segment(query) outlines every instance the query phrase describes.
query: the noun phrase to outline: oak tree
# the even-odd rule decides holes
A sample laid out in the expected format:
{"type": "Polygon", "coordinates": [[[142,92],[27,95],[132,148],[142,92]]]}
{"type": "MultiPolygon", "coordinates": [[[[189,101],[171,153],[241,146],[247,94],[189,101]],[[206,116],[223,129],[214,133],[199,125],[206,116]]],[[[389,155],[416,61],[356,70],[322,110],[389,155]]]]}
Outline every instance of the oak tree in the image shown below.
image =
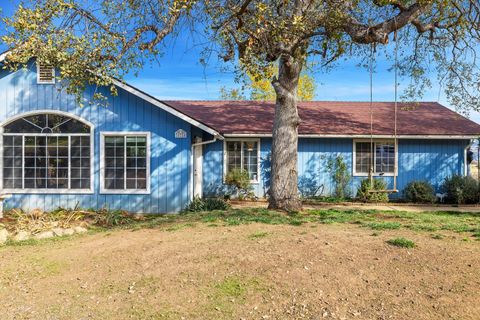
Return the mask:
{"type": "Polygon", "coordinates": [[[273,63],[278,63],[278,76],[271,77],[271,82],[276,94],[275,117],[274,115],[269,208],[299,211],[301,204],[297,187],[297,156],[298,128],[301,121],[297,108],[297,90],[300,76],[307,60],[317,56],[322,62],[323,67],[332,67],[341,59],[355,57],[368,57],[372,44],[389,54],[388,45],[395,34],[402,33],[398,36],[402,49],[398,66],[401,75],[410,75],[413,84],[406,91],[407,95],[414,96],[430,85],[431,69],[435,69],[451,103],[457,107],[478,109],[480,105],[479,94],[480,75],[476,63],[476,51],[479,40],[480,4],[475,0],[349,0],[225,0],[212,2],[205,9],[213,24],[211,37],[221,44],[224,60],[239,59],[246,72],[262,74],[273,63]]]}

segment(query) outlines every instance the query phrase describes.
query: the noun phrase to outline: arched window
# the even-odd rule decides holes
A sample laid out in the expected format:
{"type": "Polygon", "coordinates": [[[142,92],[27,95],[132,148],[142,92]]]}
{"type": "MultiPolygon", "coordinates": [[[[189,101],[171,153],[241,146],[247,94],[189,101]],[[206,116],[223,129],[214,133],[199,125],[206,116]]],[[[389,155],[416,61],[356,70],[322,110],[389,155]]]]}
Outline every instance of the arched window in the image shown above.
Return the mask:
{"type": "Polygon", "coordinates": [[[91,148],[92,130],[91,126],[68,115],[57,113],[40,113],[21,117],[3,126],[3,153],[2,157],[3,169],[3,189],[12,192],[26,192],[30,191],[45,192],[54,192],[62,190],[91,191],[91,158],[92,152],[91,148]]]}

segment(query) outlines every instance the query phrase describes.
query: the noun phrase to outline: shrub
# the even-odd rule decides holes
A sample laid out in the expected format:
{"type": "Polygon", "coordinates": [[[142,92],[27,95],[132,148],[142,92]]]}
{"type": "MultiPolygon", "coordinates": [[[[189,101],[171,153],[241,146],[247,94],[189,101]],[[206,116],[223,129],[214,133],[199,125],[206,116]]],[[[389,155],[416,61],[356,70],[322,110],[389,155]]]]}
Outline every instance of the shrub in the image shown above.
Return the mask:
{"type": "Polygon", "coordinates": [[[350,193],[348,187],[351,177],[349,173],[347,165],[341,155],[333,159],[329,160],[327,167],[332,175],[332,179],[335,184],[335,197],[342,199],[350,197],[350,193]]]}
{"type": "Polygon", "coordinates": [[[403,192],[406,200],[410,202],[417,203],[431,203],[435,202],[434,189],[432,185],[426,181],[413,181],[408,183],[403,192]]]}
{"type": "Polygon", "coordinates": [[[184,210],[184,211],[189,212],[197,212],[204,211],[204,207],[205,207],[204,201],[200,198],[198,197],[194,197],[193,199],[187,206],[184,210]]]}
{"type": "Polygon", "coordinates": [[[230,209],[231,205],[224,200],[225,199],[217,198],[208,198],[203,200],[204,202],[204,211],[224,210],[226,210],[230,209]]]}
{"type": "Polygon", "coordinates": [[[373,187],[371,184],[370,179],[363,179],[357,191],[357,198],[364,202],[388,202],[389,198],[388,197],[388,193],[384,192],[371,192],[371,190],[386,190],[387,186],[386,182],[382,179],[373,179],[373,187]]]}
{"type": "Polygon", "coordinates": [[[94,224],[100,226],[106,227],[110,227],[124,225],[131,223],[133,220],[133,216],[128,213],[128,212],[120,210],[113,210],[101,209],[103,210],[96,211],[94,215],[94,224]]]}
{"type": "Polygon", "coordinates": [[[388,244],[399,247],[406,248],[413,248],[416,246],[415,242],[412,241],[402,237],[393,239],[387,241],[388,244]]]}
{"type": "Polygon", "coordinates": [[[225,200],[218,198],[212,198],[202,199],[196,196],[184,210],[184,212],[196,212],[207,211],[222,210],[226,210],[230,208],[230,206],[225,200]]]}
{"type": "Polygon", "coordinates": [[[449,203],[460,204],[471,204],[478,203],[479,199],[479,187],[477,182],[473,177],[466,176],[455,175],[446,179],[442,187],[443,192],[446,194],[445,201],[449,203]]]}
{"type": "Polygon", "coordinates": [[[230,186],[234,188],[235,194],[239,199],[250,198],[254,196],[253,192],[253,188],[250,181],[250,177],[248,171],[240,169],[235,168],[235,169],[230,170],[227,174],[225,178],[225,183],[230,186]]]}

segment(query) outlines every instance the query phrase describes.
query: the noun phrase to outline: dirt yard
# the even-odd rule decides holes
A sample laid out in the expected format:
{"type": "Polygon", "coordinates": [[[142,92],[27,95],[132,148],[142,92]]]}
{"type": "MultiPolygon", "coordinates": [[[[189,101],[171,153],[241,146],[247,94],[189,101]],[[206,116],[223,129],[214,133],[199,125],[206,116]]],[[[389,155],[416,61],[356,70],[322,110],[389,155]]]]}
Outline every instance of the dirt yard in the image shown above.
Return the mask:
{"type": "Polygon", "coordinates": [[[464,240],[461,234],[444,230],[442,239],[433,239],[430,233],[407,230],[384,230],[377,232],[352,224],[334,224],[272,225],[255,223],[228,227],[217,223],[199,222],[156,227],[152,229],[122,230],[77,236],[70,239],[24,246],[8,246],[0,249],[0,313],[2,319],[477,319],[480,312],[480,241],[464,240]],[[417,244],[416,248],[408,249],[391,246],[385,241],[398,236],[408,237],[417,244]]]}

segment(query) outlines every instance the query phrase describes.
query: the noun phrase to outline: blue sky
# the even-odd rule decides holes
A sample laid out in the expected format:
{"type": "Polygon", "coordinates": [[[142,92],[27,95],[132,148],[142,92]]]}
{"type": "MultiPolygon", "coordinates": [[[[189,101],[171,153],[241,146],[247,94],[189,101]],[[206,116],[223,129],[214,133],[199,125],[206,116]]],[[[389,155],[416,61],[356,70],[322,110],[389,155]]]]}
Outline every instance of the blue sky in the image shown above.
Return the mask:
{"type": "MultiPolygon", "coordinates": [[[[139,72],[138,77],[129,76],[125,79],[133,85],[160,99],[186,99],[213,100],[219,98],[219,91],[221,86],[231,87],[235,86],[233,72],[222,71],[221,64],[213,60],[206,68],[198,62],[202,48],[194,45],[191,36],[187,34],[181,34],[165,51],[164,55],[158,59],[159,64],[147,65],[139,72]]],[[[315,72],[313,73],[317,86],[315,100],[331,100],[364,101],[369,100],[369,72],[356,66],[359,61],[349,60],[339,63],[336,68],[328,73],[315,72]]],[[[374,100],[381,101],[392,101],[394,97],[394,75],[386,70],[392,66],[383,59],[379,59],[377,72],[374,77],[374,100]]],[[[424,94],[424,101],[437,101],[448,106],[445,96],[434,82],[434,87],[424,94]]],[[[2,6],[3,16],[10,16],[18,2],[17,0],[4,0],[2,6]]],[[[480,114],[472,112],[470,116],[473,120],[480,122],[480,114]]],[[[405,83],[401,81],[400,90],[405,83]]]]}

